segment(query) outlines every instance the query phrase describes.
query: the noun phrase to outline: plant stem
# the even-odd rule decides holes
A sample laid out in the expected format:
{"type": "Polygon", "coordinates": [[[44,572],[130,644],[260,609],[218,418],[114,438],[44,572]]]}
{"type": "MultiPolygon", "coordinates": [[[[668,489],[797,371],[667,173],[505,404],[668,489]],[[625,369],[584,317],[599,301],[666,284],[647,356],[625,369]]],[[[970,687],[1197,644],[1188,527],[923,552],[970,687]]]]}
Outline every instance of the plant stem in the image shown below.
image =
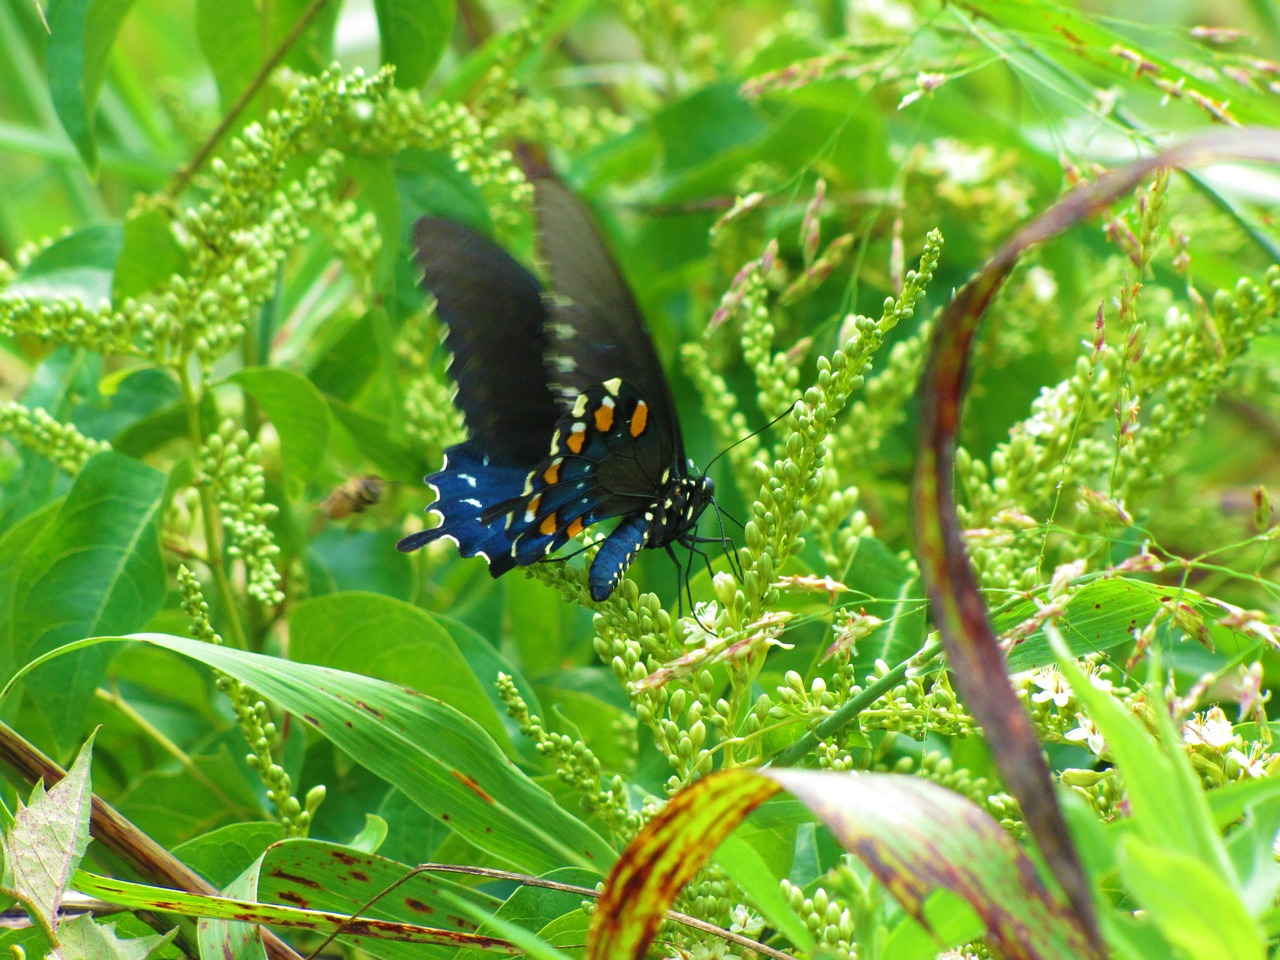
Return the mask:
{"type": "Polygon", "coordinates": [[[815,747],[821,740],[831,736],[842,728],[856,719],[860,713],[902,681],[912,669],[918,669],[939,658],[943,649],[942,640],[936,639],[928,643],[915,654],[897,665],[804,734],[770,761],[769,766],[789,766],[795,764],[815,747]]]}
{"type": "MultiPolygon", "coordinates": [[[[221,549],[217,521],[217,508],[208,482],[201,482],[197,484],[210,569],[223,611],[225,637],[236,649],[247,649],[247,642],[239,616],[235,595],[226,572],[221,549]]],[[[187,414],[189,438],[196,455],[204,447],[200,421],[200,400],[196,394],[189,375],[187,357],[179,361],[178,370],[187,414]]]]}

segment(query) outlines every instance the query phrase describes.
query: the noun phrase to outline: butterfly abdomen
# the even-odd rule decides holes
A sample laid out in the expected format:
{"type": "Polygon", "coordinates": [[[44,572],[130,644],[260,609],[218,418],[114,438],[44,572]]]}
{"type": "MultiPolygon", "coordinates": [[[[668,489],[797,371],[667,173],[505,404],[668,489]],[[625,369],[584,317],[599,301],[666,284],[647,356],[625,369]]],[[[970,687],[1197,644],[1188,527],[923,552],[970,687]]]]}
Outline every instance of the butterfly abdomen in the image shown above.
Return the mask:
{"type": "Polygon", "coordinates": [[[638,554],[647,544],[648,523],[643,515],[633,515],[623,520],[605,540],[600,547],[591,565],[589,573],[589,586],[592,598],[595,602],[602,602],[611,595],[625,572],[638,554]]]}

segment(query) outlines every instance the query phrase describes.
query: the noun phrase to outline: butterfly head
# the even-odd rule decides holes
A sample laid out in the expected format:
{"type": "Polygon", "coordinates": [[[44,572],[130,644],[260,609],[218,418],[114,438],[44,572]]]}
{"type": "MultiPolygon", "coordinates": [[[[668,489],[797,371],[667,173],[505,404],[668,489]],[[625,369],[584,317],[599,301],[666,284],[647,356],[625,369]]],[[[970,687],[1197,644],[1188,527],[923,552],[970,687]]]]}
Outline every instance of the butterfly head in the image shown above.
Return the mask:
{"type": "Polygon", "coordinates": [[[707,476],[679,477],[670,481],[650,520],[651,526],[647,546],[664,546],[681,540],[695,530],[700,516],[714,500],[714,482],[707,476]]]}

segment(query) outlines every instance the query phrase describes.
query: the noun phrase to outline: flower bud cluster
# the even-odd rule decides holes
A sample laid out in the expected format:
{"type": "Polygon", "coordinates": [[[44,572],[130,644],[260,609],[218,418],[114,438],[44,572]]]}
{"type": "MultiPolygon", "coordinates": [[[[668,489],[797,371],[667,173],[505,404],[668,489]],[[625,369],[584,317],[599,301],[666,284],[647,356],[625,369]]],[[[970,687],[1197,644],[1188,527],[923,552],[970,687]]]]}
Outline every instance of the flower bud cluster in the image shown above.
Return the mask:
{"type": "Polygon", "coordinates": [[[245,566],[248,593],[267,607],[284,602],[280,575],[275,564],[280,552],[266,525],[278,508],[265,500],[265,477],[261,462],[261,450],[257,443],[251,442],[247,433],[227,419],[216,433],[207,438],[202,454],[203,480],[213,491],[227,539],[225,550],[228,556],[241,558],[245,566]]]}
{"type": "Polygon", "coordinates": [[[2,402],[0,406],[0,435],[44,457],[68,474],[77,474],[88,459],[96,453],[110,449],[110,443],[85,437],[75,426],[59,422],[41,408],[28,408],[16,402],[2,402]]]}

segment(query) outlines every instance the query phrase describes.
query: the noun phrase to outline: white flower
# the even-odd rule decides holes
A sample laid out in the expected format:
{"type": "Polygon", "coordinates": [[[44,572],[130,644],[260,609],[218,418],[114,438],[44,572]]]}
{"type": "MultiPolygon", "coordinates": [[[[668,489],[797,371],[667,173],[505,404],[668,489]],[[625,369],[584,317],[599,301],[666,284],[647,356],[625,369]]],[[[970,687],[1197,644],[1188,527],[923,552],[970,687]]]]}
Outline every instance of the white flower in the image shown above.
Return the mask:
{"type": "Polygon", "coordinates": [[[1071,697],[1071,689],[1064,676],[1055,667],[1050,667],[1043,670],[1034,671],[1030,679],[1040,690],[1031,695],[1031,702],[1038,703],[1051,701],[1059,708],[1065,707],[1071,697]]]}
{"type": "Polygon", "coordinates": [[[1195,714],[1183,724],[1182,731],[1184,743],[1191,745],[1205,745],[1219,751],[1235,743],[1237,739],[1233,726],[1220,708],[1215,706],[1211,708],[1203,714],[1195,714]]]}
{"type": "Polygon", "coordinates": [[[1081,714],[1077,714],[1078,726],[1069,731],[1065,735],[1065,739],[1072,742],[1082,742],[1096,756],[1101,756],[1106,750],[1104,738],[1092,719],[1081,714]]]}

